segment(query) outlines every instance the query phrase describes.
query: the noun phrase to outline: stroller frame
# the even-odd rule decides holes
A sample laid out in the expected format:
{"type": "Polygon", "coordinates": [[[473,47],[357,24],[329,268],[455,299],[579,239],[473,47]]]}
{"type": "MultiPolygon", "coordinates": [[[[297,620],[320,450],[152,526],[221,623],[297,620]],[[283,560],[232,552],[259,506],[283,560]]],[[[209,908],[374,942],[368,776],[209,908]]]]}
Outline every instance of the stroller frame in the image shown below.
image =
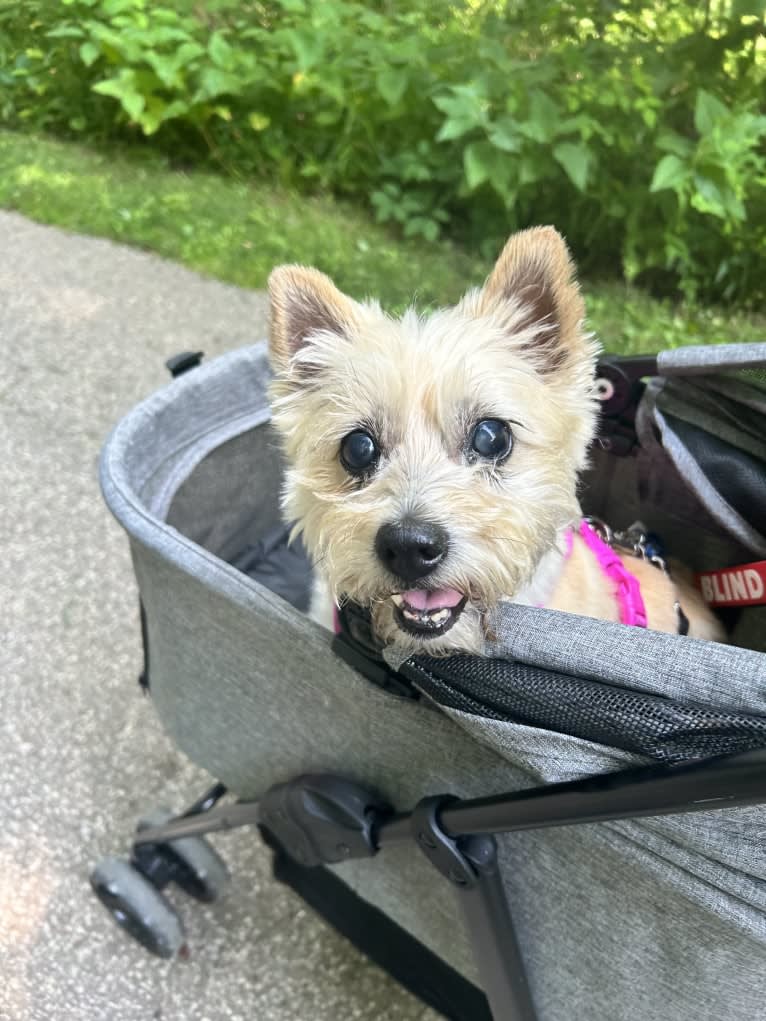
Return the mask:
{"type": "Polygon", "coordinates": [[[305,775],[272,787],[260,801],[215,807],[227,790],[220,784],[210,789],[189,812],[166,824],[137,832],[133,850],[146,861],[152,847],[183,838],[258,824],[297,864],[309,868],[373,855],[393,844],[413,842],[455,889],[494,1021],[535,1021],[537,1017],[499,868],[495,833],[736,807],[766,803],[766,749],[678,764],[641,767],[479,799],[461,800],[448,795],[426,796],[409,812],[395,813],[375,792],[346,779],[328,774],[305,775]]]}

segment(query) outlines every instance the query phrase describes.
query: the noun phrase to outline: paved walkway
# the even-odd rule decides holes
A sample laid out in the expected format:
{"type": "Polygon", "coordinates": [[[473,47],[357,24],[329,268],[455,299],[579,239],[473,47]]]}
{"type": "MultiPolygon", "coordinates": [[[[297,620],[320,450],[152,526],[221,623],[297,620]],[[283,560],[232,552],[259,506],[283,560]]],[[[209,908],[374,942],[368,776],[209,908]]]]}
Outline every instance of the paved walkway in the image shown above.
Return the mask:
{"type": "Polygon", "coordinates": [[[189,935],[190,959],[167,963],[151,957],[122,935],[90,893],[86,876],[99,856],[121,850],[139,814],[159,804],[179,808],[197,795],[210,779],[183,759],[161,732],[149,700],[141,698],[135,680],[140,661],[135,588],[124,537],[100,500],[96,479],[98,450],[111,425],[139,399],[166,381],[163,359],[179,350],[202,348],[211,356],[264,336],[265,296],[199,278],[180,267],[134,250],[36,225],[16,215],[0,213],[0,773],[0,1021],[348,1021],[424,1021],[435,1018],[270,879],[268,857],[252,835],[232,832],[216,841],[235,874],[228,898],[204,908],[178,897],[189,935]]]}

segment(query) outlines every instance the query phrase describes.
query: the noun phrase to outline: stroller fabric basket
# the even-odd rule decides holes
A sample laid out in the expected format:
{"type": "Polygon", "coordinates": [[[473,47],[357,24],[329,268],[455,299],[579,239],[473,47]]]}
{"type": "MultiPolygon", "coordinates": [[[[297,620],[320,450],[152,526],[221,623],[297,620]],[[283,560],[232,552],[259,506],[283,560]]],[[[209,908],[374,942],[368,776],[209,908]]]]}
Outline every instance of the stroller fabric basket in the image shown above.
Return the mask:
{"type": "MultiPolygon", "coordinates": [[[[766,622],[762,605],[725,613],[734,644],[724,645],[506,603],[498,612],[486,659],[416,660],[401,667],[401,685],[377,686],[333,650],[333,637],[304,614],[308,577],[297,560],[267,589],[280,522],[281,455],[269,424],[266,347],[257,344],[193,369],[144,402],[117,425],[102,454],[101,481],[107,503],[128,534],[144,612],[147,677],[155,709],[177,746],[242,799],[260,799],[270,787],[303,773],[338,773],[373,787],[396,809],[408,809],[427,794],[479,797],[653,763],[671,763],[766,746],[766,622]]],[[[763,1013],[766,954],[766,807],[753,806],[510,833],[498,837],[501,867],[537,1014],[541,1021],[750,1021],[763,1013]]],[[[635,417],[626,402],[602,446],[631,448],[626,457],[598,452],[584,494],[585,508],[620,527],[641,518],[694,570],[766,559],[763,507],[766,496],[765,388],[766,344],[665,352],[654,362],[635,417]],[[727,458],[737,477],[720,476],[727,458]]],[[[333,866],[337,891],[352,891],[416,944],[442,977],[451,975],[466,996],[464,1008],[431,995],[447,1015],[473,1020],[488,1014],[472,990],[481,982],[450,891],[425,859],[410,847],[392,846],[375,857],[333,866]]],[[[610,392],[643,388],[607,365],[610,392]]],[[[315,904],[310,869],[302,892],[315,904]]]]}

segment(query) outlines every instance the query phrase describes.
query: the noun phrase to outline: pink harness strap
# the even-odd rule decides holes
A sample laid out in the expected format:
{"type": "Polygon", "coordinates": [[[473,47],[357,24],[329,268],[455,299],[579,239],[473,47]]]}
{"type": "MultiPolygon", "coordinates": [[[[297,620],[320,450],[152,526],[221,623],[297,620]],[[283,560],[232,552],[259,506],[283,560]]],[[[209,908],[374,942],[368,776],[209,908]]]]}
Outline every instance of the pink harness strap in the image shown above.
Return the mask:
{"type": "MultiPolygon", "coordinates": [[[[602,571],[615,585],[615,594],[618,604],[621,623],[646,628],[647,624],[646,611],[638,580],[626,568],[617,554],[584,519],[579,526],[579,534],[585,543],[595,556],[602,571]]],[[[567,553],[571,553],[571,542],[567,553]]]]}

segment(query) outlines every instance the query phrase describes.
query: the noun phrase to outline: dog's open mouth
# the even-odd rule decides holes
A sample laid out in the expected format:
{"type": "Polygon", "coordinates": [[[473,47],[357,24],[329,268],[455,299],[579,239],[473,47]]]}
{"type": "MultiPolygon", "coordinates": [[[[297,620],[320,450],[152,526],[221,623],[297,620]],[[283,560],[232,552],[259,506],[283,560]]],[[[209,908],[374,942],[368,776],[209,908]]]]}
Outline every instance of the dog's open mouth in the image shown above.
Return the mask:
{"type": "Polygon", "coordinates": [[[424,638],[441,636],[455,624],[466,604],[467,596],[454,589],[446,588],[434,590],[418,589],[405,591],[390,596],[394,603],[397,622],[402,629],[414,635],[424,638]]]}

